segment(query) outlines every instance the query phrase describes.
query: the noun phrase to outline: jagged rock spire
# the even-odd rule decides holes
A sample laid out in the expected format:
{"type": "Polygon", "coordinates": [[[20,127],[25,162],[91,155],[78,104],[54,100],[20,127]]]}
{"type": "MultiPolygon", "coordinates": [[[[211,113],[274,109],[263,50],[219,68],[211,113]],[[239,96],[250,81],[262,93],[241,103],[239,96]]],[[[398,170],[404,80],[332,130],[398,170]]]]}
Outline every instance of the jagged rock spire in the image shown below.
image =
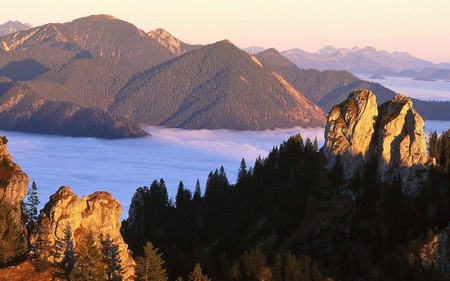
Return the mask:
{"type": "Polygon", "coordinates": [[[328,116],[325,131],[325,143],[323,148],[323,152],[328,161],[326,168],[330,171],[334,167],[337,155],[341,155],[341,162],[344,172],[344,179],[349,179],[365,164],[369,161],[373,153],[372,137],[375,130],[375,122],[378,114],[376,97],[371,91],[363,90],[357,90],[349,94],[347,99],[338,105],[334,106],[328,116]]]}
{"type": "Polygon", "coordinates": [[[325,130],[325,141],[322,151],[328,162],[326,169],[330,171],[335,166],[337,154],[341,156],[341,162],[344,172],[344,179],[350,179],[370,161],[375,160],[378,164],[377,174],[382,182],[391,183],[396,176],[400,177],[404,194],[416,194],[420,182],[426,180],[429,167],[435,161],[426,154],[426,140],[424,132],[424,120],[413,107],[411,99],[403,95],[396,95],[393,99],[377,107],[376,97],[372,92],[365,90],[354,90],[345,101],[333,107],[327,119],[325,130]]]}

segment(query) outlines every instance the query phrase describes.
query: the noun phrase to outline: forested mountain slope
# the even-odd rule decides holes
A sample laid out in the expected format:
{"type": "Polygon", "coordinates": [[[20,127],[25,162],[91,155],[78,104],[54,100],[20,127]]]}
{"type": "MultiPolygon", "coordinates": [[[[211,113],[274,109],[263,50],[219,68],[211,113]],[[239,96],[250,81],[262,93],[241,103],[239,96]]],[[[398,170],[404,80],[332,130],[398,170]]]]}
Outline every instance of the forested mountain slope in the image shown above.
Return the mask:
{"type": "Polygon", "coordinates": [[[86,108],[70,102],[64,101],[54,101],[42,99],[39,94],[46,85],[45,83],[21,82],[16,82],[5,94],[0,97],[0,129],[5,130],[22,131],[26,132],[48,134],[54,134],[72,136],[97,137],[111,139],[129,137],[140,137],[148,135],[138,124],[118,115],[96,108],[86,108]]]}
{"type": "Polygon", "coordinates": [[[113,102],[115,96],[119,91],[132,77],[132,72],[127,70],[116,63],[103,57],[93,57],[95,58],[73,60],[59,68],[50,71],[35,79],[34,83],[43,82],[49,84],[46,88],[39,92],[42,99],[58,101],[69,101],[85,107],[90,107],[103,109],[107,109],[113,102]],[[63,94],[58,90],[59,86],[63,86],[71,93],[67,94],[63,94]]]}
{"type": "Polygon", "coordinates": [[[291,87],[280,75],[266,68],[255,58],[242,51],[228,41],[220,41],[197,50],[189,52],[175,59],[137,75],[118,94],[115,102],[110,109],[114,112],[129,117],[138,122],[164,126],[196,129],[205,128],[213,129],[224,128],[242,130],[251,130],[272,129],[278,127],[307,126],[324,126],[324,113],[315,105],[291,87]]]}

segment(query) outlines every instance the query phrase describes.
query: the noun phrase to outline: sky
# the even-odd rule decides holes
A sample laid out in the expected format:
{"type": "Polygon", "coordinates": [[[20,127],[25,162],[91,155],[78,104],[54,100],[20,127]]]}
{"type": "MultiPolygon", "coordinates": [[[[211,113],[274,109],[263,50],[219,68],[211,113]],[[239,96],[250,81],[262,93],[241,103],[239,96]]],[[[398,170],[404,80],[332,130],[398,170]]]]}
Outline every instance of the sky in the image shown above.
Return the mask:
{"type": "Polygon", "coordinates": [[[273,47],[280,51],[297,48],[314,53],[328,44],[338,48],[346,48],[372,46],[379,50],[408,52],[414,56],[435,62],[450,62],[450,0],[374,0],[370,1],[350,0],[238,0],[156,0],[41,0],[37,1],[15,0],[1,3],[0,24],[10,20],[16,20],[37,26],[52,22],[67,22],[77,18],[95,14],[108,14],[131,23],[147,32],[161,27],[184,42],[192,44],[207,44],[226,39],[230,40],[239,47],[243,48],[253,46],[268,48],[273,47]]]}

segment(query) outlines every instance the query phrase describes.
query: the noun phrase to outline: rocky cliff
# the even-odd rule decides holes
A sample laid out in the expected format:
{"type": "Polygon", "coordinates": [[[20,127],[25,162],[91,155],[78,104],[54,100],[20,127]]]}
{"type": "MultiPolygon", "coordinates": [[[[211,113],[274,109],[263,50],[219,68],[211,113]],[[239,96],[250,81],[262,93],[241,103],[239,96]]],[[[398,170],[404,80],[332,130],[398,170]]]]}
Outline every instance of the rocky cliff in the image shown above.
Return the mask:
{"type": "MultiPolygon", "coordinates": [[[[125,269],[124,280],[131,280],[134,273],[134,262],[128,247],[124,242],[120,233],[120,219],[122,210],[119,201],[113,198],[110,193],[99,191],[88,196],[84,196],[80,199],[72,191],[70,187],[62,186],[56,193],[51,196],[49,201],[40,213],[39,224],[48,227],[49,231],[43,231],[43,226],[31,234],[30,243],[34,245],[43,238],[52,245],[64,239],[66,230],[69,225],[71,229],[73,237],[74,248],[77,249],[77,243],[90,228],[100,239],[104,239],[109,236],[112,241],[118,245],[122,262],[122,267],[125,269]],[[46,237],[39,237],[44,234],[46,237]]],[[[49,261],[58,261],[58,257],[50,256],[49,261]]]]}
{"type": "MultiPolygon", "coordinates": [[[[26,195],[29,178],[21,169],[17,164],[12,161],[12,157],[9,152],[6,146],[7,139],[4,137],[0,139],[0,207],[11,206],[12,208],[12,215],[16,224],[22,233],[21,237],[24,250],[27,244],[26,239],[26,230],[21,218],[22,209],[21,204],[26,195]]],[[[8,225],[4,226],[2,221],[1,223],[0,232],[7,231],[8,225]]],[[[0,238],[4,238],[3,233],[0,233],[0,238]]]]}
{"type": "Polygon", "coordinates": [[[398,176],[402,182],[404,194],[415,194],[420,182],[426,180],[428,168],[434,161],[426,154],[426,139],[424,133],[424,121],[414,108],[410,98],[402,95],[397,95],[391,100],[377,107],[376,97],[372,92],[365,90],[354,90],[345,101],[338,105],[334,106],[328,116],[325,131],[325,141],[322,151],[329,163],[325,166],[330,172],[336,163],[336,158],[339,154],[344,173],[344,180],[352,177],[371,160],[377,161],[378,167],[377,174],[382,182],[392,183],[393,179],[398,176]]]}

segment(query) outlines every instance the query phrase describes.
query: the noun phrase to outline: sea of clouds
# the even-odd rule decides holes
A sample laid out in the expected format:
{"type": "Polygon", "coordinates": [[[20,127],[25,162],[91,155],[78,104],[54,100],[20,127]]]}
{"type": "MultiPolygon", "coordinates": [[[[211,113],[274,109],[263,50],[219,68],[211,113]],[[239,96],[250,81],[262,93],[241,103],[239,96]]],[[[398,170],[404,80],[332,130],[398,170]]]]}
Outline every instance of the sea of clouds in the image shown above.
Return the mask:
{"type": "Polygon", "coordinates": [[[123,209],[122,218],[126,217],[131,198],[138,187],[150,185],[152,181],[163,178],[166,183],[170,197],[174,197],[180,181],[184,183],[185,187],[193,190],[198,178],[203,192],[207,177],[210,172],[223,166],[231,183],[235,182],[241,159],[245,159],[248,167],[253,166],[255,160],[258,156],[265,157],[273,147],[288,139],[291,135],[300,132],[304,139],[317,137],[320,145],[323,145],[323,128],[297,128],[260,131],[202,130],[186,130],[147,126],[143,127],[153,135],[143,138],[135,139],[107,140],[92,138],[77,138],[4,131],[0,131],[0,135],[6,135],[9,141],[7,146],[14,160],[30,178],[30,182],[35,181],[38,187],[38,193],[42,208],[49,198],[62,185],[70,186],[79,197],[101,190],[108,191],[121,202],[123,209]]]}
{"type": "MultiPolygon", "coordinates": [[[[143,127],[153,135],[137,139],[107,140],[92,138],[77,138],[4,131],[0,131],[0,135],[6,135],[9,141],[7,146],[15,162],[30,176],[30,182],[35,181],[38,187],[38,194],[41,202],[40,207],[44,206],[50,196],[62,185],[70,186],[79,197],[101,190],[108,191],[122,203],[122,218],[126,218],[131,199],[136,189],[142,186],[150,186],[153,180],[165,179],[170,198],[174,198],[179,182],[183,181],[185,187],[193,190],[198,178],[203,192],[209,172],[224,166],[230,183],[235,182],[241,159],[245,159],[248,167],[253,166],[255,160],[258,156],[265,157],[272,148],[278,145],[296,133],[300,133],[305,140],[308,136],[312,141],[317,136],[320,147],[324,143],[323,128],[296,128],[259,131],[205,130],[189,130],[148,126],[143,127]]],[[[425,122],[425,133],[433,131],[441,132],[450,128],[450,122],[430,120],[425,122]]],[[[439,88],[423,94],[424,99],[441,96],[446,92],[449,100],[449,88],[443,90],[439,88]]],[[[416,81],[409,83],[412,92],[416,91],[416,81]]],[[[402,86],[405,79],[397,79],[402,86]]],[[[410,95],[411,91],[405,91],[404,94],[410,95]]]]}

